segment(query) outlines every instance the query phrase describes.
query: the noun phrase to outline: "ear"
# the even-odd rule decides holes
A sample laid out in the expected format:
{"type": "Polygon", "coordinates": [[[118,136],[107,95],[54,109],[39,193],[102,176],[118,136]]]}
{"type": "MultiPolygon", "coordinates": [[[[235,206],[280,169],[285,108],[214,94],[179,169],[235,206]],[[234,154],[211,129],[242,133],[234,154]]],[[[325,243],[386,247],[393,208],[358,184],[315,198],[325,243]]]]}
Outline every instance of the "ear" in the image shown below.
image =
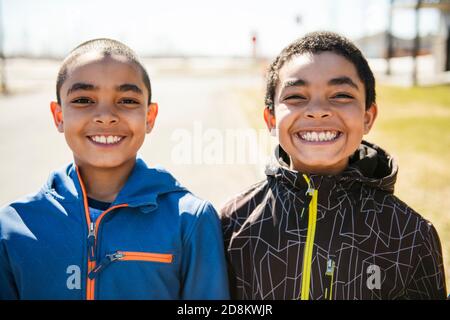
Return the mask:
{"type": "Polygon", "coordinates": [[[266,123],[267,127],[269,131],[276,128],[276,120],[274,112],[272,111],[267,107],[264,110],[264,119],[266,123]]]}
{"type": "Polygon", "coordinates": [[[156,103],[150,103],[148,107],[147,113],[147,117],[146,122],[147,126],[146,133],[150,133],[152,130],[154,126],[156,118],[158,114],[158,104],[156,103]]]}
{"type": "Polygon", "coordinates": [[[377,106],[375,103],[371,103],[373,104],[365,111],[364,120],[364,134],[368,134],[372,127],[374,123],[378,113],[377,106]]]}
{"type": "Polygon", "coordinates": [[[50,104],[50,107],[53,118],[55,125],[56,126],[58,131],[62,133],[64,130],[63,118],[62,107],[56,102],[52,101],[50,104]]]}

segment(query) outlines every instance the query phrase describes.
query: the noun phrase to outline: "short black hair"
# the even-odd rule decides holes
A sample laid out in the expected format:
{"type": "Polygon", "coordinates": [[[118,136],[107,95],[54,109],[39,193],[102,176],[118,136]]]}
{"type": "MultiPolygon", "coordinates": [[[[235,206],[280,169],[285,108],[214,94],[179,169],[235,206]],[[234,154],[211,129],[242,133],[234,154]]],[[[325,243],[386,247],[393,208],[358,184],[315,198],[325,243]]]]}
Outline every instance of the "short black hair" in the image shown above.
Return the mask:
{"type": "Polygon", "coordinates": [[[294,56],[306,53],[316,54],[328,51],[344,57],[354,65],[359,77],[364,84],[366,97],[365,105],[366,110],[376,101],[375,80],[373,73],[370,68],[367,61],[360,50],[348,39],[338,34],[331,32],[311,32],[293,42],[283,49],[279,55],[272,62],[268,70],[266,88],[265,104],[272,112],[274,109],[274,98],[279,79],[279,72],[283,65],[294,56]]]}
{"type": "Polygon", "coordinates": [[[105,57],[114,55],[123,56],[130,62],[135,64],[141,71],[144,84],[148,91],[148,104],[151,104],[151,86],[148,74],[145,68],[134,51],[124,44],[116,40],[105,38],[99,38],[84,42],[72,50],[64,60],[59,70],[57,78],[56,91],[57,102],[61,104],[60,90],[65,80],[67,79],[69,66],[76,62],[79,57],[88,52],[97,52],[105,57]]]}

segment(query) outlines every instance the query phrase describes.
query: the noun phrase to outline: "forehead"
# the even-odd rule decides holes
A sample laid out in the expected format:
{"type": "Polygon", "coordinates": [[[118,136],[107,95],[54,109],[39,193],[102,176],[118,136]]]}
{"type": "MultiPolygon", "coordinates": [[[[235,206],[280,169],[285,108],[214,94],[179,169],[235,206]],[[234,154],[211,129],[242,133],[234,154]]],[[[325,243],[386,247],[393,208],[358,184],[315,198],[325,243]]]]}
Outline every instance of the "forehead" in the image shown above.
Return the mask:
{"type": "Polygon", "coordinates": [[[100,88],[105,87],[114,87],[126,83],[132,83],[144,87],[142,72],[139,67],[124,56],[116,55],[111,55],[105,56],[100,53],[94,52],[88,52],[76,58],[76,60],[67,67],[67,77],[62,87],[68,87],[72,84],[78,82],[82,82],[91,84],[100,88]]]}
{"type": "Polygon", "coordinates": [[[300,54],[294,56],[283,65],[279,72],[279,85],[286,81],[301,79],[313,84],[319,84],[326,83],[331,79],[341,77],[349,77],[353,82],[357,83],[360,90],[364,87],[362,82],[358,75],[354,64],[342,56],[332,52],[323,52],[315,54],[309,53],[300,54]]]}

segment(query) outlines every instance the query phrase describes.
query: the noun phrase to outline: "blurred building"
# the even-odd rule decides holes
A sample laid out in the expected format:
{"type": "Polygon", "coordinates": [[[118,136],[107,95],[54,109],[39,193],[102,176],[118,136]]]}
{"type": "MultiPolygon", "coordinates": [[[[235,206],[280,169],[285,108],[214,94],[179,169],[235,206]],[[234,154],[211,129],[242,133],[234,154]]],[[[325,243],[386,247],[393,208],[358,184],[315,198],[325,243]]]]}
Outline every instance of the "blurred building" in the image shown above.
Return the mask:
{"type": "Polygon", "coordinates": [[[450,71],[450,1],[440,1],[440,3],[434,5],[440,10],[439,33],[435,40],[433,44],[433,54],[436,58],[436,63],[439,71],[450,71]]]}
{"type": "Polygon", "coordinates": [[[404,57],[408,59],[412,58],[412,62],[409,67],[413,84],[418,84],[418,78],[423,77],[425,72],[429,75],[434,74],[435,82],[449,82],[450,68],[450,0],[391,0],[390,4],[389,21],[389,25],[386,31],[377,34],[365,36],[355,41],[368,58],[381,58],[386,59],[386,63],[385,74],[392,75],[390,61],[393,57],[398,62],[398,58],[404,57]],[[411,26],[415,31],[415,37],[409,39],[405,39],[397,37],[392,33],[392,20],[396,18],[393,13],[398,10],[415,10],[415,19],[411,26]],[[420,32],[420,10],[424,8],[431,8],[439,11],[438,28],[436,34],[430,34],[423,36],[419,36],[420,32]],[[420,75],[418,64],[418,57],[425,57],[428,63],[425,71],[423,67],[420,75]]]}
{"type": "MultiPolygon", "coordinates": [[[[363,51],[364,55],[369,58],[388,58],[387,45],[388,32],[386,31],[371,35],[365,36],[356,40],[355,42],[359,48],[363,51]]],[[[393,51],[391,57],[404,57],[412,55],[414,44],[414,39],[408,39],[392,36],[393,51]]],[[[441,38],[440,36],[431,34],[420,38],[420,42],[419,55],[433,54],[434,46],[441,38]]]]}

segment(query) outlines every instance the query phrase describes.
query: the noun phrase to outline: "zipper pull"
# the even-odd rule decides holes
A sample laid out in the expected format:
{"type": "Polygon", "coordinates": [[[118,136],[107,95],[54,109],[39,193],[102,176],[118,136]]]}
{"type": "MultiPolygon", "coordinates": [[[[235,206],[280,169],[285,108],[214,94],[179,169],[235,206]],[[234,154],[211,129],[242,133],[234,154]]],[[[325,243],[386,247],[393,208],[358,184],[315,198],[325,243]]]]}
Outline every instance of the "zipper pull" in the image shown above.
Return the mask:
{"type": "Polygon", "coordinates": [[[308,195],[310,195],[312,198],[315,189],[311,187],[311,181],[309,177],[305,174],[303,174],[303,178],[304,178],[308,186],[308,188],[305,194],[308,195]]]}
{"type": "Polygon", "coordinates": [[[96,238],[95,233],[95,223],[93,222],[91,222],[89,227],[88,242],[88,248],[89,260],[91,261],[95,261],[95,242],[96,238]]]}
{"type": "Polygon", "coordinates": [[[326,274],[328,276],[332,276],[334,273],[335,266],[335,262],[331,259],[328,259],[327,263],[326,274]]]}
{"type": "Polygon", "coordinates": [[[308,187],[307,191],[305,193],[306,198],[303,206],[302,209],[300,217],[303,218],[304,212],[308,210],[309,205],[313,197],[313,196],[315,189],[311,187],[311,182],[309,177],[305,174],[303,174],[303,177],[307,183],[308,187]]]}
{"type": "Polygon", "coordinates": [[[306,193],[305,192],[306,198],[304,204],[302,208],[302,209],[300,217],[303,218],[304,212],[309,209],[308,208],[313,196],[313,193],[314,189],[308,189],[306,193]],[[311,190],[313,191],[310,191],[311,190]]]}
{"type": "Polygon", "coordinates": [[[325,290],[325,299],[332,300],[333,286],[334,276],[335,266],[335,262],[333,259],[329,258],[327,262],[326,272],[325,274],[329,279],[329,285],[325,290]]]}
{"type": "Polygon", "coordinates": [[[111,263],[124,257],[124,254],[117,252],[113,254],[107,254],[103,260],[88,274],[89,279],[93,280],[97,275],[100,272],[105,268],[111,263]]]}

